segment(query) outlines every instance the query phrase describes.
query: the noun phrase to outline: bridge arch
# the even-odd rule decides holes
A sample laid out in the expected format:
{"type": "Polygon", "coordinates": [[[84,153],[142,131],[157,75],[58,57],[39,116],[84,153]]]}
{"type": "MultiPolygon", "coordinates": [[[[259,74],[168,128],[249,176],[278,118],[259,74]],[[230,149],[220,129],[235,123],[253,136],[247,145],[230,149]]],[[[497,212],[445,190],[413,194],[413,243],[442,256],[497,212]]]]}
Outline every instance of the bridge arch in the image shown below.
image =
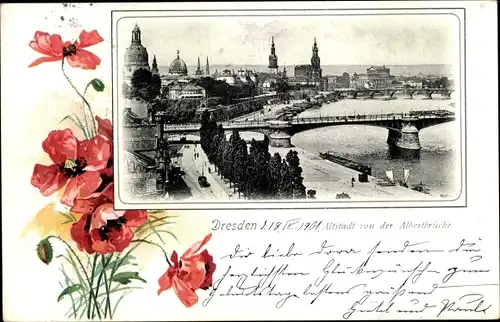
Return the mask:
{"type": "Polygon", "coordinates": [[[423,91],[419,89],[412,89],[414,90],[409,90],[408,93],[411,98],[413,98],[413,96],[415,93],[419,93],[423,91]]]}
{"type": "Polygon", "coordinates": [[[405,94],[405,91],[401,89],[397,89],[392,91],[391,91],[389,96],[391,97],[389,98],[393,98],[395,94],[399,92],[399,93],[404,94],[405,94]]]}
{"type": "Polygon", "coordinates": [[[370,97],[373,98],[374,98],[375,94],[381,94],[383,97],[384,93],[380,90],[375,90],[371,92],[370,97]]]}
{"type": "Polygon", "coordinates": [[[359,91],[354,91],[353,96],[354,99],[356,99],[359,93],[363,93],[365,92],[361,90],[359,91]]]}

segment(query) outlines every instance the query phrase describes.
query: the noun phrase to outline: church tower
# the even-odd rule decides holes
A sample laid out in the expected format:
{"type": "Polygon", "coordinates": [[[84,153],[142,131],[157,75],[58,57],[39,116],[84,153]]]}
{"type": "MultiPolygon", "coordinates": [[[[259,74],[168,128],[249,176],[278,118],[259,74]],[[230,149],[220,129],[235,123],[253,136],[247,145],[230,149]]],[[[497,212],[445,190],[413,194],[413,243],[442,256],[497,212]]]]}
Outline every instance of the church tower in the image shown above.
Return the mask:
{"type": "Polygon", "coordinates": [[[156,58],[155,54],[153,60],[152,64],[151,73],[154,75],[159,75],[159,72],[156,59],[156,58]]]}
{"type": "Polygon", "coordinates": [[[207,56],[206,61],[206,68],[205,73],[207,76],[210,75],[209,60],[207,56]]]}
{"type": "Polygon", "coordinates": [[[203,73],[201,69],[200,60],[199,56],[198,58],[197,65],[197,70],[196,68],[195,74],[196,76],[200,76],[204,74],[203,73]]]}
{"type": "Polygon", "coordinates": [[[137,24],[136,24],[132,32],[132,39],[131,43],[134,44],[141,44],[141,33],[140,29],[137,24]]]}
{"type": "Polygon", "coordinates": [[[132,31],[131,36],[131,44],[126,50],[124,57],[123,75],[125,83],[130,83],[132,77],[134,72],[139,69],[143,69],[150,70],[148,55],[147,49],[142,45],[141,40],[141,31],[138,25],[136,24],[132,31]]]}
{"type": "Polygon", "coordinates": [[[312,49],[311,66],[313,79],[318,79],[322,77],[322,71],[320,65],[320,58],[318,54],[318,48],[315,36],[314,41],[313,47],[312,49]]]}
{"type": "Polygon", "coordinates": [[[269,56],[269,64],[268,69],[269,67],[269,72],[274,74],[278,74],[278,58],[275,52],[274,35],[272,38],[271,50],[271,54],[269,56]]]}

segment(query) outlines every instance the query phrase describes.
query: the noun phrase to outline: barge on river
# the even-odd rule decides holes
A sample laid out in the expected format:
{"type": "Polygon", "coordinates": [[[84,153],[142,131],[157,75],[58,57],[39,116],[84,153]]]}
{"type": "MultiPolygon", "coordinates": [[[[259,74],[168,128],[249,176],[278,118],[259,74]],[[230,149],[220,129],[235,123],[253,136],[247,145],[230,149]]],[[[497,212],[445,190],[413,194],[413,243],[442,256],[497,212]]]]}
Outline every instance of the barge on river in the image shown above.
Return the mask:
{"type": "Polygon", "coordinates": [[[367,175],[371,175],[371,167],[368,166],[342,157],[331,152],[326,152],[328,153],[319,153],[320,157],[327,160],[338,164],[348,168],[362,173],[367,175]]]}

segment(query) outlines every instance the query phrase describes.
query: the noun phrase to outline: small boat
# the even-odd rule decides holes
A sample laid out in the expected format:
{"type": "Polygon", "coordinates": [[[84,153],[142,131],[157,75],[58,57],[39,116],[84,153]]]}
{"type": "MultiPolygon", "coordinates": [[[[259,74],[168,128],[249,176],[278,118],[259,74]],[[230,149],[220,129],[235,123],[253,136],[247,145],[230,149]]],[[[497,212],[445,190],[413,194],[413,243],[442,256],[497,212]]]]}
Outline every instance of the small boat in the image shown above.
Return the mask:
{"type": "Polygon", "coordinates": [[[422,193],[429,194],[430,194],[430,188],[426,185],[421,182],[419,184],[412,186],[412,188],[411,189],[422,193]]]}

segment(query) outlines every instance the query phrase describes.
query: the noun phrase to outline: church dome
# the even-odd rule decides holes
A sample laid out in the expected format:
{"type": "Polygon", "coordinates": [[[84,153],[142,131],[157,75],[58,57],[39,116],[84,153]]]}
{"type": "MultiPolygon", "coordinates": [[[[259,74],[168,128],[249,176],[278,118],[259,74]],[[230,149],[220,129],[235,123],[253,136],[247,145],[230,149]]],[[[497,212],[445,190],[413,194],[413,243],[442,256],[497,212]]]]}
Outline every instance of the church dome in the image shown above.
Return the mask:
{"type": "Polygon", "coordinates": [[[149,58],[148,57],[148,53],[146,48],[140,44],[131,44],[131,46],[126,49],[125,56],[125,60],[126,64],[132,64],[141,65],[143,64],[148,65],[149,58]]]}
{"type": "Polygon", "coordinates": [[[141,69],[145,69],[149,70],[149,59],[147,49],[142,45],[141,40],[141,32],[137,24],[132,31],[132,37],[130,46],[126,49],[124,57],[124,76],[131,78],[135,70],[141,69]]]}
{"type": "Polygon", "coordinates": [[[179,56],[179,52],[178,51],[177,57],[171,63],[169,68],[169,72],[170,74],[187,75],[188,71],[187,72],[187,67],[185,63],[179,56]]]}

